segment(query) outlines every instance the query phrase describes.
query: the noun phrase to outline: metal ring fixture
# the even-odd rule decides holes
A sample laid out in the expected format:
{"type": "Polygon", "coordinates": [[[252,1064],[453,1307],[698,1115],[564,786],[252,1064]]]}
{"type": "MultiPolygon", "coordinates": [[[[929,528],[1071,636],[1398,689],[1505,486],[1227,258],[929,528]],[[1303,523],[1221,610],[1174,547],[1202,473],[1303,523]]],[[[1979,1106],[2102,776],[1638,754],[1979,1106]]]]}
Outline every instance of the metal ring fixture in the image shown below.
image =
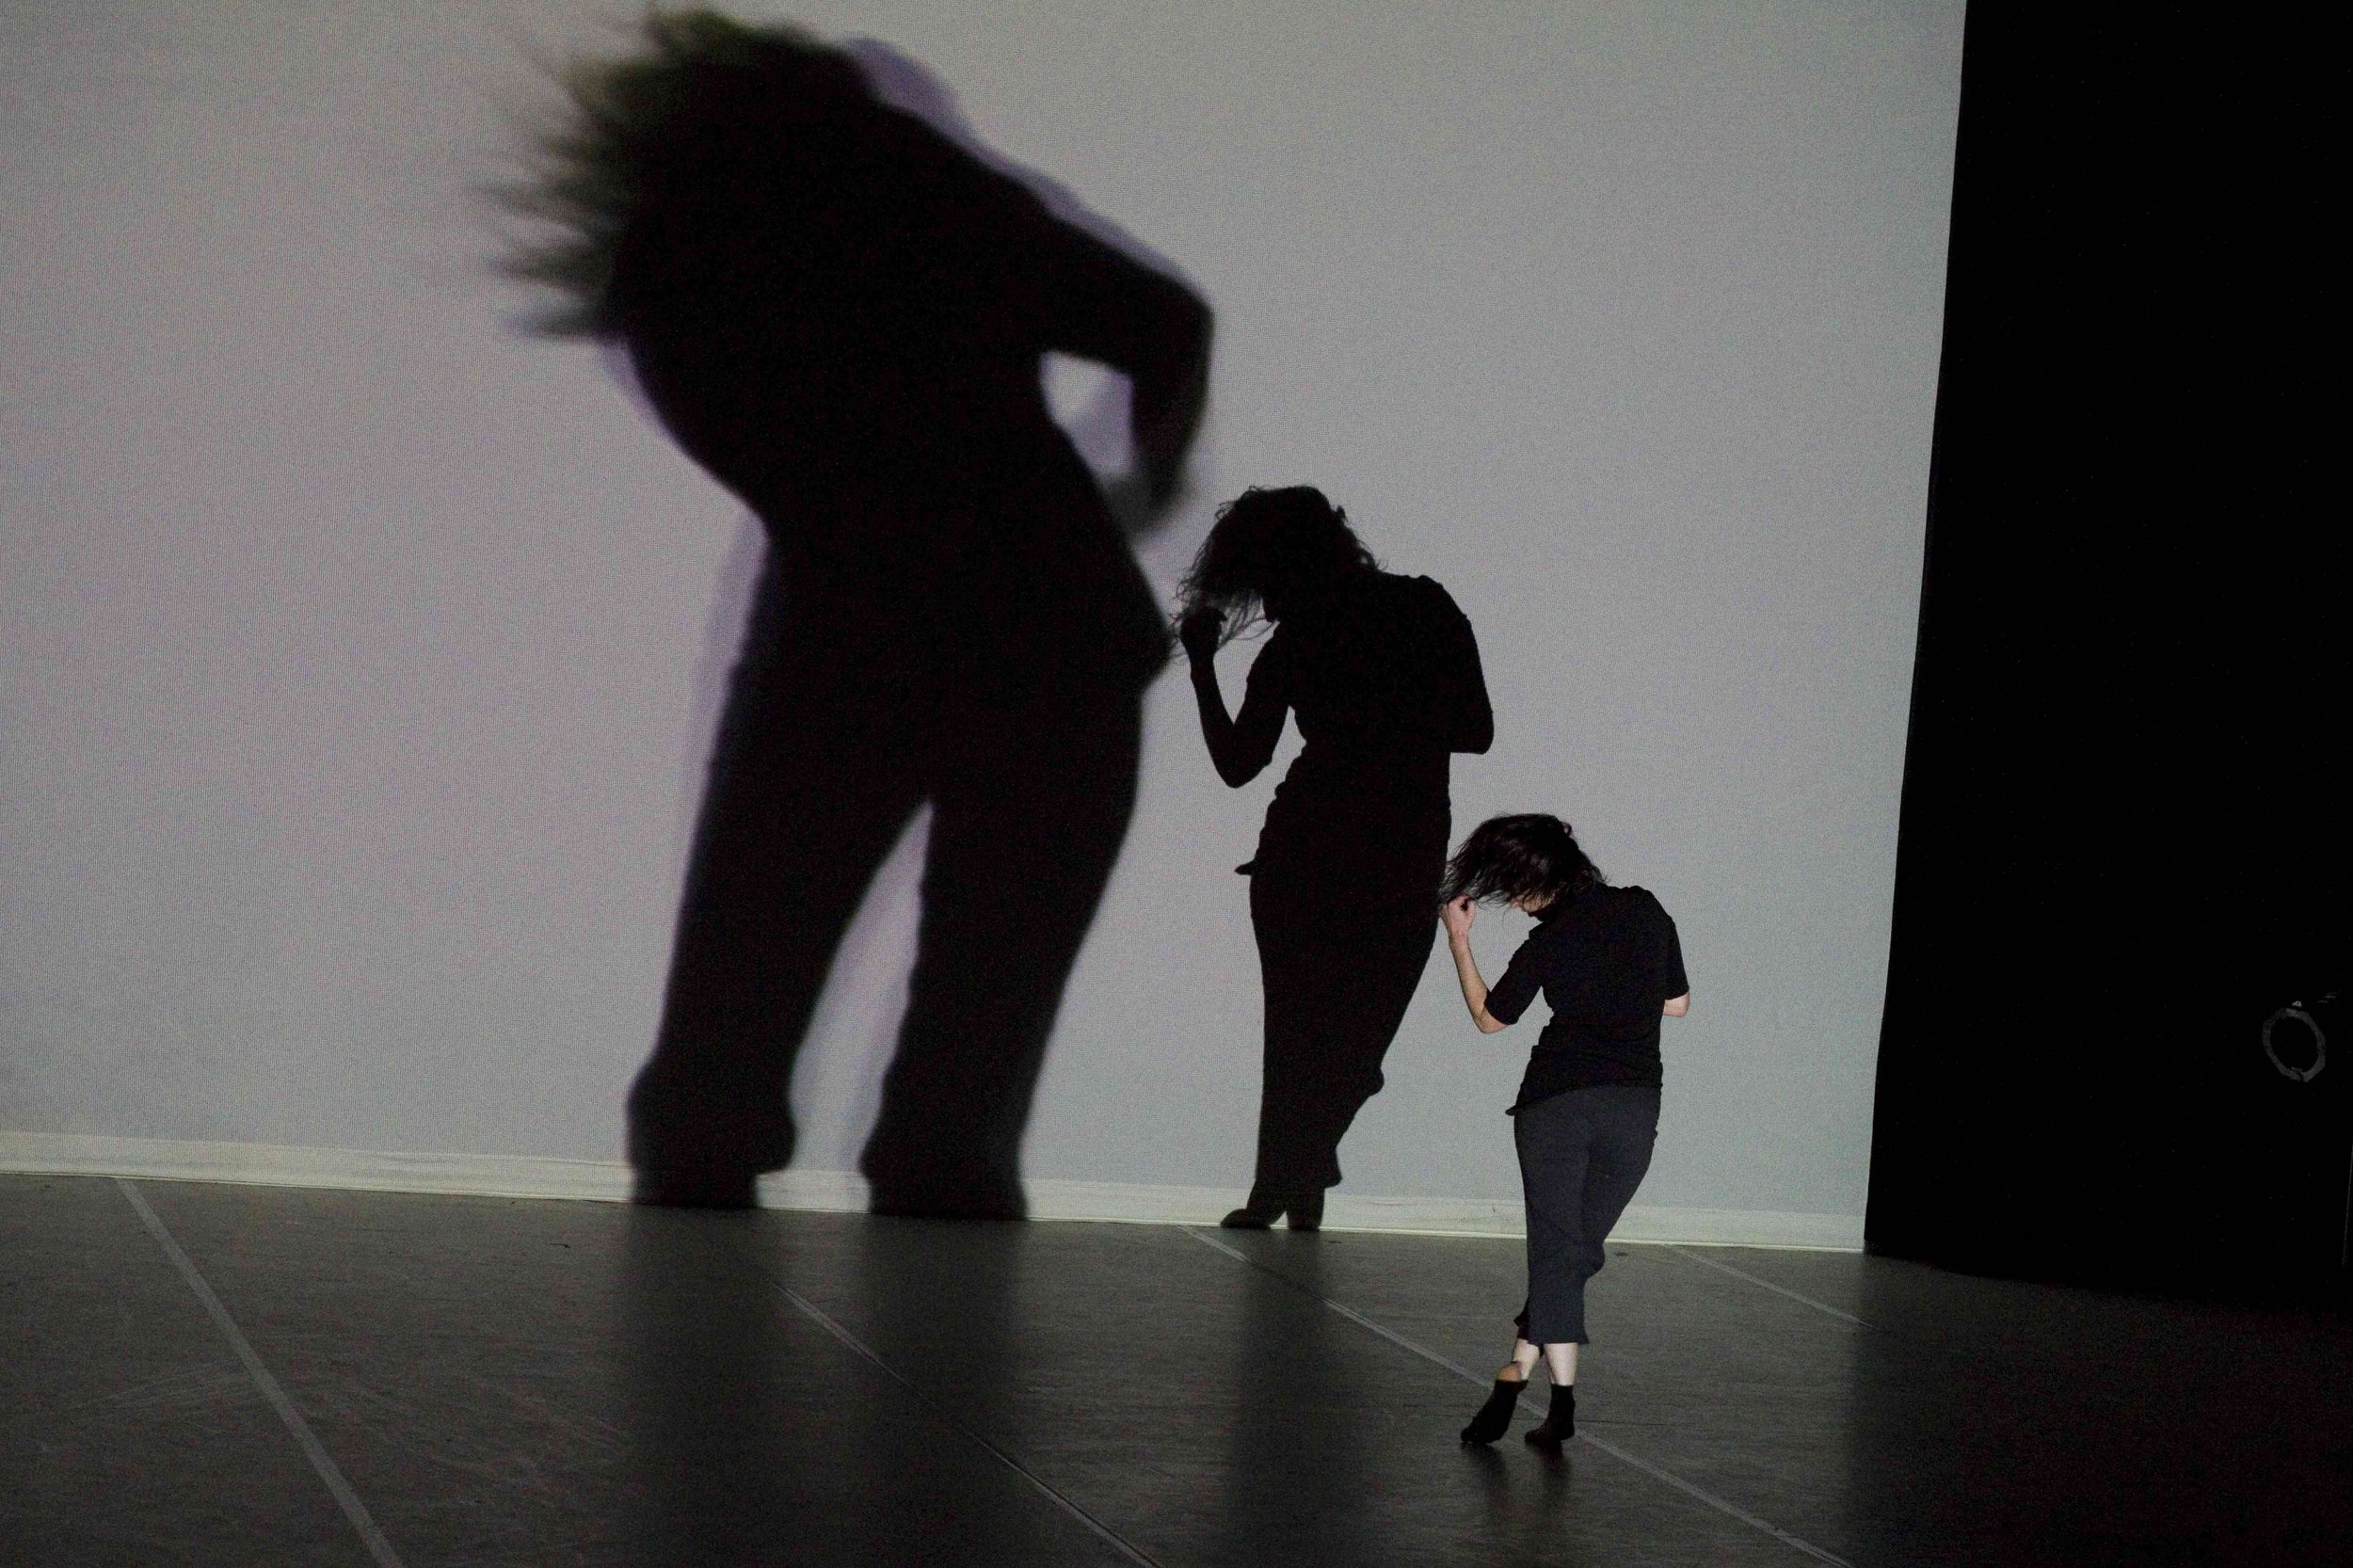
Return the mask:
{"type": "Polygon", "coordinates": [[[2277,1009],[2262,1025],[2262,1039],[2265,1054],[2275,1068],[2283,1076],[2300,1082],[2310,1082],[2323,1071],[2327,1064],[2327,1037],[2316,1019],[2300,1005],[2293,1004],[2277,1009]],[[2282,1060],[2274,1045],[2275,1027],[2285,1020],[2298,1021],[2310,1032],[2313,1041],[2314,1055],[2310,1067],[2297,1067],[2282,1060]]]}

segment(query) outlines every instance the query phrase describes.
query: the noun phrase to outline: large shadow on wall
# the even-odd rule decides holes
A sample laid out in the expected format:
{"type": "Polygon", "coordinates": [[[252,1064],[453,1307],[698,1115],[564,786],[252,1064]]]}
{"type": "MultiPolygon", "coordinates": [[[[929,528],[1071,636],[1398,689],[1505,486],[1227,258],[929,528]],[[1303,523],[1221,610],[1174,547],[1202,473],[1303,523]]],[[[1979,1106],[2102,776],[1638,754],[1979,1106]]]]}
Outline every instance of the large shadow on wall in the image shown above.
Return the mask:
{"type": "Polygon", "coordinates": [[[769,544],[710,763],[655,1048],[629,1094],[630,1152],[642,1202],[747,1205],[754,1175],[792,1160],[791,1073],[838,945],[873,874],[919,806],[933,808],[908,1008],[861,1161],[876,1212],[1019,1217],[1018,1145],[1061,994],[1127,830],[1137,779],[1141,694],[1166,660],[1164,625],[1100,487],[1048,412],[1039,376],[1049,350],[1099,361],[1128,376],[1134,475],[1114,488],[1137,523],[1172,502],[1205,399],[1210,312],[1193,290],[1091,231],[1057,186],[1045,198],[958,136],[948,94],[904,56],[870,46],[861,58],[784,27],[755,29],[701,13],[649,19],[641,54],[572,72],[573,128],[548,142],[542,178],[517,200],[561,236],[518,264],[569,302],[552,327],[616,343],[656,415],[680,445],[762,520],[769,544]]]}

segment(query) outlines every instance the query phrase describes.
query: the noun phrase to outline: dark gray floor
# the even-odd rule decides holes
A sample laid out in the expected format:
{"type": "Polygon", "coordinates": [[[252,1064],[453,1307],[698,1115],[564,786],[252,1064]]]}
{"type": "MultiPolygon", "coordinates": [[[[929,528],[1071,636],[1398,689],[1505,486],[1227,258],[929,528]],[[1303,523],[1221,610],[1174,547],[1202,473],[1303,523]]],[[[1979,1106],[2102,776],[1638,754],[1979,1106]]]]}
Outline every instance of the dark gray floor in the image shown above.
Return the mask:
{"type": "Polygon", "coordinates": [[[8,1564],[2256,1564],[2353,1561],[2353,1325],[2326,1314],[2217,1308],[1991,1281],[1847,1255],[1623,1247],[1595,1286],[1579,1421],[1594,1440],[1550,1458],[1517,1442],[1465,1451],[1453,1439],[1504,1346],[1522,1279],[1516,1242],[1081,1224],[967,1225],[808,1214],[707,1215],[604,1206],[43,1177],[0,1177],[0,1561],[8,1564]]]}

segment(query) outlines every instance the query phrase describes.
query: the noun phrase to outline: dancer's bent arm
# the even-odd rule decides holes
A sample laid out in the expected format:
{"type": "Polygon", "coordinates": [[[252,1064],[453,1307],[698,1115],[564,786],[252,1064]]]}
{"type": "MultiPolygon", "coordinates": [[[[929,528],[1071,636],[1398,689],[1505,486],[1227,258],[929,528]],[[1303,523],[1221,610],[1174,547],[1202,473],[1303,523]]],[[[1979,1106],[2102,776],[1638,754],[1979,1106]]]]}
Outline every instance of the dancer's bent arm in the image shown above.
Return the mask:
{"type": "Polygon", "coordinates": [[[1469,897],[1461,897],[1442,904],[1441,912],[1462,994],[1476,1027],[1483,1033],[1497,1032],[1510,1026],[1506,1021],[1494,1016],[1487,1009],[1489,988],[1480,973],[1467,938],[1476,916],[1475,904],[1469,897]]]}
{"type": "Polygon", "coordinates": [[[1257,776],[1272,761],[1289,705],[1265,666],[1276,648],[1268,647],[1253,668],[1240,714],[1229,717],[1220,690],[1214,661],[1222,622],[1217,616],[1195,613],[1180,623],[1179,635],[1188,658],[1205,741],[1219,776],[1230,787],[1240,787],[1257,776]]]}

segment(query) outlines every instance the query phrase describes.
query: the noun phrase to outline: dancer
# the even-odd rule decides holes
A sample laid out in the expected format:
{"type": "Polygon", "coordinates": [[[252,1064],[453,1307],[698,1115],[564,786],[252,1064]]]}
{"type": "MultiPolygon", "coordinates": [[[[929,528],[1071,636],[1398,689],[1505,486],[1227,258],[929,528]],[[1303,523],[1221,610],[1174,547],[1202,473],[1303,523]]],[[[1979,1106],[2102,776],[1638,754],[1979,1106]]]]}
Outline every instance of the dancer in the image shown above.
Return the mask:
{"type": "Polygon", "coordinates": [[[1358,1110],[1382,1086],[1381,1064],[1428,960],[1449,829],[1449,753],[1487,750],[1494,728],[1472,628],[1444,588],[1431,579],[1383,572],[1337,508],[1315,488],[1249,490],[1225,507],[1184,583],[1178,622],[1209,754],[1223,780],[1239,788],[1271,761],[1289,712],[1295,714],[1305,744],[1270,805],[1255,859],[1239,870],[1251,876],[1250,909],[1261,962],[1264,1006],[1263,1080],[1255,1180],[1245,1205],[1224,1218],[1228,1228],[1264,1228],[1287,1214],[1293,1230],[1319,1226],[1325,1190],[1341,1180],[1336,1149],[1358,1110]],[[1222,642],[1262,616],[1275,629],[1251,667],[1240,713],[1228,716],[1213,660],[1222,642]]]}
{"type": "Polygon", "coordinates": [[[1519,1019],[1541,987],[1550,1010],[1512,1109],[1527,1215],[1528,1291],[1509,1362],[1499,1369],[1490,1398],[1460,1435],[1465,1443],[1491,1443],[1502,1434],[1540,1354],[1551,1376],[1548,1416],[1525,1436],[1529,1444],[1556,1448],[1574,1435],[1577,1347],[1587,1342],[1583,1288],[1605,1262],[1604,1243],[1648,1168],[1661,1103],[1660,1016],[1685,1016],[1690,998],[1674,924],[1654,895],[1638,887],[1610,888],[1558,817],[1531,814],[1493,818],[1473,830],[1446,870],[1442,913],[1465,1002],[1481,1032],[1498,1032],[1519,1019]],[[1468,944],[1477,903],[1499,902],[1533,914],[1539,922],[1492,990],[1484,984],[1468,944]]]}
{"type": "Polygon", "coordinates": [[[1093,476],[1048,414],[1039,373],[1049,348],[1108,363],[1130,376],[1139,489],[1166,504],[1205,405],[1210,313],[1192,290],[1096,238],[924,120],[882,103],[853,56],[785,26],[747,27],[707,11],[648,16],[640,56],[573,72],[574,125],[546,144],[539,183],[510,196],[561,236],[514,267],[560,290],[571,308],[550,327],[618,343],[653,409],[680,446],[761,518],[770,544],[701,809],[655,1047],[629,1094],[629,1146],[640,1202],[747,1207],[757,1174],[789,1162],[796,1135],[786,1098],[793,1063],[839,942],[874,872],[920,805],[933,810],[910,998],[862,1166],[874,1212],[1012,1218],[1023,1213],[1017,1148],[1061,994],[1129,823],[1139,755],[1141,693],[1167,660],[1167,639],[1150,593],[1093,476]]]}

